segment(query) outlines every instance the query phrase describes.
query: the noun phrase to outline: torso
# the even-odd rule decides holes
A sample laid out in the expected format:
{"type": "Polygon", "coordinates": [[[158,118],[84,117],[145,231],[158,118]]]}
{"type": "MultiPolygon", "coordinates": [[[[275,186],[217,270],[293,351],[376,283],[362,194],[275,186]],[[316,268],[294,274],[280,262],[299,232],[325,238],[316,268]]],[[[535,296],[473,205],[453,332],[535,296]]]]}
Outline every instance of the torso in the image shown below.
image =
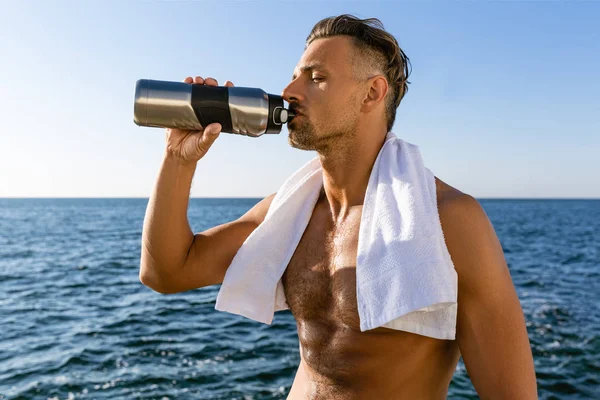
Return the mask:
{"type": "MultiPolygon", "coordinates": [[[[286,299],[296,320],[301,351],[301,360],[287,400],[346,399],[446,399],[447,391],[460,355],[456,341],[442,340],[398,330],[383,327],[361,332],[357,308],[355,264],[362,206],[354,206],[342,226],[334,226],[326,200],[319,199],[304,233],[282,277],[286,299]]],[[[458,195],[458,191],[436,178],[438,208],[445,198],[458,195]]]]}

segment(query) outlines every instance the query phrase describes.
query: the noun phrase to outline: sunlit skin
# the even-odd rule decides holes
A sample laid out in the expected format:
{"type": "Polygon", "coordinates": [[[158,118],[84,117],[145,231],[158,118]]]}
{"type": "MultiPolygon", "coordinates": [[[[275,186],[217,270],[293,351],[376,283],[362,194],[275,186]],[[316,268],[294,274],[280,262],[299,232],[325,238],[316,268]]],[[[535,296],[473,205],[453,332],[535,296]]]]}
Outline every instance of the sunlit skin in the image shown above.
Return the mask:
{"type": "MultiPolygon", "coordinates": [[[[461,354],[473,385],[481,399],[538,399],[532,355],[522,310],[496,233],[484,210],[475,199],[435,177],[436,199],[445,242],[458,276],[458,310],[455,340],[444,340],[383,327],[361,332],[356,299],[356,263],[358,236],[364,198],[371,169],[386,136],[385,98],[390,88],[384,75],[366,64],[349,37],[339,36],[315,41],[307,47],[294,71],[292,79],[281,95],[299,115],[288,123],[289,141],[294,148],[316,151],[323,167],[323,187],[308,224],[282,277],[285,296],[297,324],[301,360],[288,395],[288,400],[321,399],[447,399],[449,385],[461,354]]],[[[183,266],[153,286],[165,293],[174,293],[220,283],[235,254],[251,232],[263,221],[275,193],[261,201],[237,221],[212,228],[192,237],[182,235],[189,231],[186,218],[180,218],[182,238],[170,242],[185,243],[192,241],[183,266]]],[[[204,138],[200,150],[206,151],[221,127],[215,124],[207,127],[212,133],[204,138]]],[[[193,83],[218,86],[216,79],[195,77],[193,83]]],[[[171,184],[176,173],[166,170],[161,186],[171,184]]],[[[152,284],[152,275],[147,273],[143,279],[152,284]]],[[[182,166],[170,166],[180,174],[182,166]]],[[[165,210],[174,206],[166,203],[165,210]]]]}
{"type": "Polygon", "coordinates": [[[332,205],[334,215],[344,217],[349,206],[362,202],[371,167],[385,138],[386,133],[385,107],[384,98],[388,90],[388,85],[384,75],[364,71],[353,67],[354,62],[352,41],[347,37],[339,37],[316,40],[307,48],[293,74],[292,81],[281,93],[292,109],[301,113],[288,123],[289,139],[290,145],[300,149],[317,151],[325,171],[325,190],[332,205]]]}
{"type": "Polygon", "coordinates": [[[296,67],[291,81],[282,94],[291,108],[301,113],[288,123],[289,142],[294,148],[317,151],[323,167],[323,189],[307,227],[282,278],[286,298],[297,323],[301,360],[287,399],[446,399],[449,385],[461,354],[474,385],[481,398],[537,399],[534,370],[523,315],[495,232],[482,208],[475,199],[436,178],[436,196],[445,239],[459,277],[457,340],[441,340],[404,331],[381,328],[360,332],[357,308],[355,265],[360,219],[365,192],[372,167],[386,135],[385,97],[389,89],[385,77],[378,71],[366,70],[355,55],[353,42],[348,36],[315,40],[308,46],[296,67]]]}

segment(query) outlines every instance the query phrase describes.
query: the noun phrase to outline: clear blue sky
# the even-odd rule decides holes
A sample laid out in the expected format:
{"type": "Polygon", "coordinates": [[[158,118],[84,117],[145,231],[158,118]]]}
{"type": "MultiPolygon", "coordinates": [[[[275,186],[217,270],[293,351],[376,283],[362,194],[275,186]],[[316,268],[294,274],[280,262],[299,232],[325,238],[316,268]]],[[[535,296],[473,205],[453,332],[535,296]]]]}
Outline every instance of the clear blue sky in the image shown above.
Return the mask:
{"type": "MultiPolygon", "coordinates": [[[[297,2],[205,2],[111,1],[51,2],[3,1],[0,19],[0,111],[3,125],[0,137],[0,197],[148,197],[152,191],[164,150],[164,129],[139,127],[133,123],[133,99],[135,82],[140,78],[179,81],[189,75],[213,76],[223,85],[225,80],[277,94],[285,87],[302,52],[304,41],[312,26],[323,17],[345,13],[379,18],[398,41],[413,64],[410,88],[398,111],[394,132],[406,141],[419,145],[426,164],[440,179],[477,198],[496,197],[600,197],[600,3],[594,2],[297,2]]],[[[206,157],[199,162],[191,193],[192,197],[262,197],[276,191],[286,178],[316,154],[289,147],[285,128],[280,135],[252,138],[222,133],[206,157]]]]}

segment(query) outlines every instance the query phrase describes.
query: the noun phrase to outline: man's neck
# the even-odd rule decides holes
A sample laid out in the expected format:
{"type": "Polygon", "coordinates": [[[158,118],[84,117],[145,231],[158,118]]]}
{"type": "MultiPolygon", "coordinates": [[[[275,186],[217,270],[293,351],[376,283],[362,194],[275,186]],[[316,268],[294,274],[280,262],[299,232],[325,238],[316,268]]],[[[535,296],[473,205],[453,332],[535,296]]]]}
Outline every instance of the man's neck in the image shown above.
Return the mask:
{"type": "Polygon", "coordinates": [[[349,212],[351,207],[363,204],[366,191],[372,168],[386,137],[385,128],[377,131],[359,132],[347,142],[341,143],[331,151],[326,153],[318,152],[323,170],[323,191],[324,197],[321,201],[327,201],[334,221],[342,222],[349,212]]]}

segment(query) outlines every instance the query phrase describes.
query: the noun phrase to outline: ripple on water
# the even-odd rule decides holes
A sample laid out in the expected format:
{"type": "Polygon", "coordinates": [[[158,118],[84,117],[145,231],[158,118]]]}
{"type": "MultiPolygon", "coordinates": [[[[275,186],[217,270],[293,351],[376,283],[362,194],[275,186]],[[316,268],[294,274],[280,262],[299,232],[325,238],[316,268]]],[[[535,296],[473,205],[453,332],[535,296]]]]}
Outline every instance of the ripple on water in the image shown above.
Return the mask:
{"type": "MultiPolygon", "coordinates": [[[[3,330],[0,340],[0,393],[7,399],[113,399],[118,398],[285,399],[300,360],[295,321],[289,310],[277,313],[271,326],[231,314],[218,312],[214,308],[219,285],[168,296],[161,295],[141,285],[138,277],[141,231],[148,199],[40,199],[12,200],[0,199],[0,291],[0,318],[3,330]]],[[[600,315],[597,298],[600,288],[600,201],[484,200],[480,201],[498,233],[521,302],[532,347],[541,399],[600,398],[600,315]]],[[[191,199],[188,214],[196,232],[244,215],[259,199],[191,199]]],[[[478,399],[461,358],[450,385],[448,398],[478,399]]]]}

